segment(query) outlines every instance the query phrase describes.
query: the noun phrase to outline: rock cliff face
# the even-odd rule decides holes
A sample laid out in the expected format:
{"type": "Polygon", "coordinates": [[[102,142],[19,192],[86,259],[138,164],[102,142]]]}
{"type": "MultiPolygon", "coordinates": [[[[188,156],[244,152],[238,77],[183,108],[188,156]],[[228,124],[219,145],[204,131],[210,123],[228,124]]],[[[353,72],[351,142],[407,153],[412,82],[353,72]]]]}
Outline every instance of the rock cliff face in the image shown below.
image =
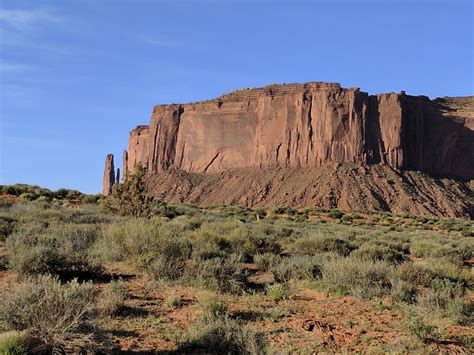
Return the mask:
{"type": "Polygon", "coordinates": [[[139,126],[130,132],[129,137],[127,170],[132,171],[135,164],[140,163],[153,173],[173,168],[190,172],[206,173],[223,171],[232,168],[290,167],[305,168],[320,166],[328,162],[346,162],[381,163],[386,164],[397,170],[420,170],[432,174],[467,179],[474,177],[474,145],[473,132],[474,120],[472,116],[458,116],[451,114],[452,108],[446,105],[446,100],[431,101],[427,98],[396,94],[369,95],[357,89],[342,89],[339,84],[309,83],[305,84],[272,85],[264,88],[240,90],[209,101],[180,105],[159,105],[154,108],[150,126],[139,126]]]}
{"type": "Polygon", "coordinates": [[[339,84],[313,82],[304,84],[272,85],[263,88],[238,90],[213,100],[188,104],[159,105],[154,107],[149,126],[139,126],[129,133],[128,153],[124,153],[124,178],[138,164],[142,164],[151,175],[173,170],[178,170],[189,173],[208,174],[220,173],[231,169],[310,169],[334,163],[383,164],[397,171],[418,170],[436,177],[445,177],[463,180],[474,179],[474,112],[473,97],[440,99],[432,101],[426,97],[392,93],[375,95],[370,95],[356,88],[344,89],[339,84]]]}

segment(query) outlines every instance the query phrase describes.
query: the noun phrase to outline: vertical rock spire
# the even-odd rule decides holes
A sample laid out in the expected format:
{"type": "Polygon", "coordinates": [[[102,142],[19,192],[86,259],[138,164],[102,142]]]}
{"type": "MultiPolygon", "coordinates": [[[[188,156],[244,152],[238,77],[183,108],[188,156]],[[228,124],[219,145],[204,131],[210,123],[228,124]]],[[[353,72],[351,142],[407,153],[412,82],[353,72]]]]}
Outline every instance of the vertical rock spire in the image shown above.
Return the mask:
{"type": "Polygon", "coordinates": [[[117,168],[116,177],[115,184],[117,184],[117,186],[120,182],[120,168],[117,168]]]}
{"type": "Polygon", "coordinates": [[[108,196],[112,191],[112,188],[115,182],[114,156],[113,154],[108,154],[106,157],[105,164],[103,180],[103,188],[102,193],[104,196],[108,196]]]}
{"type": "MultiPolygon", "coordinates": [[[[122,164],[123,164],[122,169],[122,179],[124,183],[128,174],[128,151],[126,150],[123,151],[123,155],[122,164]]],[[[118,181],[118,178],[117,179],[118,181]]]]}

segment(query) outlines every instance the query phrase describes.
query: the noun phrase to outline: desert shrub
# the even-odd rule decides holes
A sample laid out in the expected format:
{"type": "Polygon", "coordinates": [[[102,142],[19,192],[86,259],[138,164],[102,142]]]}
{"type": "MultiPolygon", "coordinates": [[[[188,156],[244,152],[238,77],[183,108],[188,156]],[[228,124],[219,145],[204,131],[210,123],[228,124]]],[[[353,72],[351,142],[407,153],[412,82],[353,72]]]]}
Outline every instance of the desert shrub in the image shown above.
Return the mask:
{"type": "Polygon", "coordinates": [[[187,216],[189,215],[180,215],[166,223],[167,229],[171,232],[169,233],[180,234],[186,232],[193,231],[199,228],[203,222],[199,215],[187,216]]]}
{"type": "Polygon", "coordinates": [[[83,224],[91,224],[108,223],[117,220],[117,217],[111,216],[100,212],[98,206],[89,205],[79,209],[63,208],[60,211],[62,212],[57,217],[59,221],[64,223],[83,224]]]}
{"type": "Polygon", "coordinates": [[[211,353],[246,354],[255,354],[264,353],[266,348],[266,343],[262,333],[259,332],[250,326],[238,320],[231,319],[227,316],[221,316],[219,317],[201,319],[194,323],[189,330],[187,335],[179,350],[185,352],[192,349],[195,352],[211,353]]]}
{"type": "Polygon", "coordinates": [[[372,243],[365,243],[353,252],[352,256],[358,258],[366,260],[377,261],[385,261],[392,264],[399,264],[408,260],[409,256],[402,250],[394,244],[378,243],[370,244],[372,243]]]}
{"type": "Polygon", "coordinates": [[[96,291],[91,283],[81,284],[74,280],[61,286],[59,279],[49,276],[41,276],[34,279],[29,279],[16,290],[10,293],[3,291],[1,295],[2,299],[0,306],[0,324],[5,330],[23,331],[29,336],[53,348],[63,349],[73,344],[77,344],[92,350],[98,347],[99,341],[97,330],[93,324],[93,317],[96,298],[96,291]]]}
{"type": "Polygon", "coordinates": [[[243,245],[244,252],[250,255],[254,255],[258,253],[268,253],[279,254],[281,251],[281,247],[274,235],[258,235],[250,234],[243,245]]]}
{"type": "Polygon", "coordinates": [[[285,214],[289,215],[293,215],[297,214],[297,210],[295,208],[291,207],[276,207],[272,209],[272,212],[277,215],[285,214]]]}
{"type": "Polygon", "coordinates": [[[461,219],[449,218],[442,218],[437,221],[437,226],[441,229],[449,231],[461,231],[470,229],[472,233],[472,222],[470,221],[466,221],[461,219]]]}
{"type": "Polygon", "coordinates": [[[228,248],[228,244],[223,240],[217,242],[211,241],[199,243],[195,242],[192,247],[192,258],[200,260],[206,260],[218,257],[225,258],[229,253],[228,248]]]}
{"type": "Polygon", "coordinates": [[[392,277],[391,282],[391,286],[390,295],[393,300],[398,302],[402,302],[412,304],[416,302],[416,298],[418,294],[417,289],[415,285],[409,282],[404,281],[397,277],[392,277]]]}
{"type": "Polygon", "coordinates": [[[98,229],[92,226],[72,225],[55,225],[54,227],[50,227],[40,234],[16,233],[7,239],[7,248],[9,252],[9,267],[13,270],[21,275],[48,273],[61,273],[67,271],[79,271],[96,272],[100,271],[100,265],[90,261],[88,255],[88,249],[94,242],[98,235],[98,229]]]}
{"type": "Polygon", "coordinates": [[[124,183],[114,186],[112,194],[105,199],[102,206],[105,211],[125,216],[142,217],[151,217],[155,215],[162,215],[164,204],[160,201],[155,200],[148,192],[145,182],[146,169],[139,164],[133,173],[128,175],[124,183]]]}
{"type": "Polygon", "coordinates": [[[25,202],[32,201],[36,199],[38,197],[33,193],[27,192],[23,192],[20,196],[19,195],[20,201],[25,202]]]}
{"type": "Polygon", "coordinates": [[[82,202],[92,204],[97,202],[98,201],[100,197],[97,195],[82,195],[81,198],[82,202]]]}
{"type": "Polygon", "coordinates": [[[14,231],[16,223],[16,220],[12,218],[5,216],[1,216],[0,214],[0,240],[3,240],[7,238],[14,231]]]}
{"type": "Polygon", "coordinates": [[[171,294],[166,297],[163,302],[163,306],[169,308],[178,308],[182,306],[182,301],[180,296],[176,294],[171,294]]]}
{"type": "Polygon", "coordinates": [[[266,253],[262,254],[257,254],[253,257],[255,265],[259,270],[268,271],[276,264],[280,262],[282,258],[281,256],[273,254],[274,253],[266,253]]]}
{"type": "Polygon", "coordinates": [[[286,293],[283,285],[279,283],[276,283],[271,285],[267,285],[265,288],[266,295],[270,297],[272,300],[277,302],[286,298],[286,293]]]}
{"type": "Polygon", "coordinates": [[[354,220],[361,219],[363,218],[360,215],[356,214],[351,214],[349,215],[343,215],[342,220],[342,221],[350,223],[354,220]]]}
{"type": "Polygon", "coordinates": [[[222,296],[206,292],[199,295],[198,298],[199,303],[202,307],[203,312],[201,318],[204,319],[211,319],[217,317],[225,316],[228,312],[228,308],[227,304],[222,296]]]}
{"type": "Polygon", "coordinates": [[[295,233],[293,229],[285,227],[277,226],[266,223],[255,223],[255,224],[248,226],[248,231],[244,236],[244,242],[243,247],[245,252],[250,255],[267,253],[280,254],[282,249],[282,241],[290,237],[295,233]]]}
{"type": "Polygon", "coordinates": [[[362,298],[368,299],[389,294],[392,286],[391,281],[393,270],[391,266],[385,262],[379,261],[375,262],[366,260],[361,260],[353,258],[342,258],[340,259],[335,259],[325,263],[323,267],[322,274],[321,285],[325,287],[328,291],[340,294],[353,294],[362,298]]]}
{"type": "Polygon", "coordinates": [[[321,275],[321,258],[310,256],[291,256],[289,257],[281,258],[278,263],[274,263],[270,268],[273,274],[275,281],[281,283],[286,283],[291,280],[310,279],[318,279],[321,275]]]}
{"type": "Polygon", "coordinates": [[[0,333],[0,354],[5,355],[27,355],[29,347],[28,341],[24,335],[18,332],[12,331],[8,332],[0,333]]]}
{"type": "Polygon", "coordinates": [[[334,252],[342,256],[348,256],[351,252],[357,248],[354,244],[346,240],[330,236],[324,236],[320,234],[308,234],[310,235],[303,236],[295,240],[290,247],[290,251],[295,254],[304,255],[314,255],[323,252],[334,252]]]}
{"type": "Polygon", "coordinates": [[[472,257],[474,248],[474,243],[456,243],[456,245],[444,244],[437,247],[433,249],[429,255],[434,258],[442,258],[446,260],[450,260],[453,263],[458,263],[460,264],[466,260],[470,259],[472,257]]]}
{"type": "Polygon", "coordinates": [[[436,274],[425,266],[408,262],[410,263],[405,263],[400,265],[397,270],[398,278],[403,281],[409,283],[413,285],[419,285],[427,287],[431,284],[432,280],[436,278],[436,274]]]}
{"type": "Polygon", "coordinates": [[[240,293],[244,291],[247,278],[246,272],[243,267],[242,259],[242,255],[238,254],[231,254],[225,258],[219,257],[205,260],[193,259],[186,265],[186,274],[188,282],[201,284],[202,286],[211,288],[223,293],[240,293]]]}
{"type": "Polygon", "coordinates": [[[159,254],[155,255],[151,261],[145,265],[146,270],[157,280],[175,280],[181,277],[184,272],[186,261],[190,256],[191,252],[191,247],[189,242],[182,240],[174,239],[168,238],[170,239],[164,239],[159,246],[159,254]]]}
{"type": "Polygon", "coordinates": [[[129,295],[127,287],[125,283],[121,280],[113,280],[104,287],[101,292],[97,307],[101,313],[106,316],[110,316],[114,315],[124,306],[125,302],[129,295]]]}
{"type": "Polygon", "coordinates": [[[204,244],[207,251],[213,250],[218,254],[243,253],[245,243],[251,244],[247,237],[247,232],[243,223],[237,220],[222,220],[220,221],[204,221],[199,228],[186,234],[186,237],[193,243],[193,248],[198,254],[200,249],[202,251],[204,244]]]}
{"type": "Polygon", "coordinates": [[[408,333],[414,336],[419,340],[425,343],[437,340],[441,338],[440,330],[436,327],[428,324],[426,322],[419,312],[416,308],[412,306],[413,307],[405,307],[404,315],[405,317],[404,326],[408,333]]]}
{"type": "Polygon", "coordinates": [[[6,194],[20,196],[23,194],[28,194],[30,198],[35,199],[42,197],[62,199],[68,197],[68,193],[71,198],[78,196],[82,196],[83,194],[76,190],[60,189],[56,191],[52,191],[48,189],[40,187],[36,185],[22,184],[16,184],[14,185],[0,185],[0,191],[6,194]]]}
{"type": "Polygon", "coordinates": [[[331,218],[336,219],[341,219],[344,215],[345,214],[337,209],[331,209],[328,214],[331,218]]]}
{"type": "Polygon", "coordinates": [[[468,287],[474,285],[474,275],[468,270],[467,270],[457,263],[453,263],[450,259],[442,258],[427,259],[425,264],[428,269],[439,278],[445,278],[450,280],[461,284],[465,287],[468,287]]]}
{"type": "Polygon", "coordinates": [[[450,260],[452,262],[461,264],[472,257],[474,248],[474,241],[470,238],[464,238],[442,237],[435,235],[426,235],[427,239],[416,240],[411,243],[410,248],[411,254],[417,257],[425,257],[442,258],[446,260],[450,260]]]}
{"type": "Polygon", "coordinates": [[[162,248],[161,253],[155,256],[145,267],[146,271],[152,275],[157,280],[177,280],[183,275],[186,261],[190,254],[187,243],[183,242],[173,241],[170,240],[165,247],[162,248]]]}
{"type": "Polygon", "coordinates": [[[468,301],[465,296],[465,290],[464,286],[458,283],[450,281],[449,279],[441,279],[437,278],[432,281],[430,289],[426,290],[418,296],[417,301],[419,307],[426,310],[426,312],[439,314],[442,317],[448,318],[455,323],[461,323],[467,313],[468,307],[468,301]]]}
{"type": "Polygon", "coordinates": [[[120,222],[107,225],[104,229],[101,237],[93,247],[93,252],[96,257],[109,261],[130,261],[138,264],[142,264],[152,259],[158,252],[161,240],[168,236],[162,226],[163,221],[156,217],[149,220],[139,218],[132,218],[120,222]]]}

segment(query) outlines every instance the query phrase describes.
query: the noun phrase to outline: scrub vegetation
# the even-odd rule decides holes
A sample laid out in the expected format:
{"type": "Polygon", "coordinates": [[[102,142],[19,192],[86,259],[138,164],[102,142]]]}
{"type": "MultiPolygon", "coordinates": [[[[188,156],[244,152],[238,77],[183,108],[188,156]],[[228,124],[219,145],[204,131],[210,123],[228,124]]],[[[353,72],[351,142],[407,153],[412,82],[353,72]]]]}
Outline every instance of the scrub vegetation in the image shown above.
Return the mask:
{"type": "Polygon", "coordinates": [[[140,179],[130,178],[130,185],[123,186],[107,199],[68,190],[55,192],[27,185],[1,186],[0,200],[0,353],[12,354],[74,351],[109,352],[121,350],[132,351],[228,353],[269,353],[285,351],[347,351],[402,352],[412,351],[473,352],[473,277],[474,226],[471,220],[318,209],[278,207],[252,210],[231,206],[198,207],[182,205],[169,205],[129,195],[140,194],[140,179]],[[121,198],[128,201],[127,206],[121,205],[121,198]]]}

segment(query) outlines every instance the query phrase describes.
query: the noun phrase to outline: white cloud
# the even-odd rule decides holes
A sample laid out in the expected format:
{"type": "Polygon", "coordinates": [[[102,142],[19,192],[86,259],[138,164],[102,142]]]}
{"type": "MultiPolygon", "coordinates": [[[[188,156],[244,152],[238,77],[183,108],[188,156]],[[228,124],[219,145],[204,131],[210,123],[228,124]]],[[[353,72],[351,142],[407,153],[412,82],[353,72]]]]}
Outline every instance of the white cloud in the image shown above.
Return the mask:
{"type": "Polygon", "coordinates": [[[62,18],[58,16],[51,11],[42,9],[31,9],[27,10],[13,9],[0,9],[0,24],[8,26],[20,30],[24,30],[32,28],[32,27],[46,23],[54,23],[61,22],[62,18]]]}

